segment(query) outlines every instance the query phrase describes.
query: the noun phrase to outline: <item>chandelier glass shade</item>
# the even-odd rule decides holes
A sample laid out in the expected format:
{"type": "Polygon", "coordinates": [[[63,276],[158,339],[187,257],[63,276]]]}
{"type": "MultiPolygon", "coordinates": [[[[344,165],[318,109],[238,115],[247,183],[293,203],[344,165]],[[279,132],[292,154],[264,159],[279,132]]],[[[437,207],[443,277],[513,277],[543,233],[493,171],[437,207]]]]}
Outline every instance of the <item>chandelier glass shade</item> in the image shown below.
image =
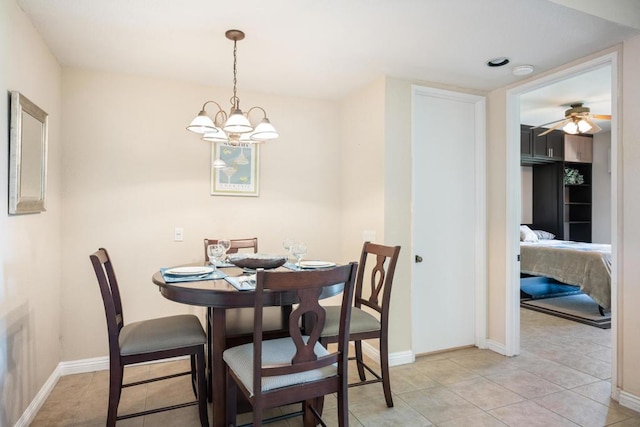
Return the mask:
{"type": "MultiPolygon", "coordinates": [[[[228,114],[216,101],[206,101],[199,112],[186,129],[192,132],[202,135],[200,139],[211,142],[226,144],[232,146],[239,146],[243,144],[252,144],[264,142],[278,138],[279,134],[269,120],[265,111],[262,107],[256,106],[252,107],[244,114],[240,108],[240,101],[237,95],[237,41],[244,39],[244,33],[239,30],[228,30],[225,34],[228,39],[234,42],[233,54],[234,58],[233,67],[233,95],[230,100],[231,106],[228,114]],[[252,124],[250,117],[252,112],[260,112],[261,116],[256,125],[252,124]],[[213,115],[208,114],[206,107],[210,104],[216,105],[217,109],[213,115]]],[[[213,168],[225,168],[225,162],[217,158],[213,164],[213,168]]]]}

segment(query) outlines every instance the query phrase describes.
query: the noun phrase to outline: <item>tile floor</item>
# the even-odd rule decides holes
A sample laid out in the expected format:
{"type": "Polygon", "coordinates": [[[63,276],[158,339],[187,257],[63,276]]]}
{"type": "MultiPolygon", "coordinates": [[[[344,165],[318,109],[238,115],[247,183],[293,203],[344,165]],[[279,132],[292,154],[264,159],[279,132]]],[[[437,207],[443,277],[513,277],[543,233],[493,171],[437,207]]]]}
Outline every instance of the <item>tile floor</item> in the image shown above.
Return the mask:
{"type": "MultiPolygon", "coordinates": [[[[619,405],[610,399],[611,332],[524,309],[521,313],[521,336],[522,352],[520,356],[507,358],[490,351],[472,348],[421,357],[413,364],[393,367],[391,373],[395,407],[391,409],[386,407],[380,384],[349,389],[350,426],[437,426],[441,427],[474,426],[640,426],[640,414],[619,405]]],[[[31,426],[105,426],[108,389],[108,371],[63,376],[37,415],[31,426]]],[[[193,397],[187,376],[124,390],[120,410],[121,414],[165,404],[179,403],[193,397]]],[[[196,407],[177,410],[118,422],[118,426],[199,426],[196,407]]],[[[188,364],[181,361],[127,368],[125,382],[164,372],[184,370],[188,364]]],[[[335,398],[327,397],[325,405],[328,426],[337,426],[335,398]]],[[[302,425],[299,417],[270,424],[281,427],[302,425]]],[[[297,408],[273,409],[272,415],[297,408]]],[[[245,414],[237,422],[249,422],[245,414]]]]}

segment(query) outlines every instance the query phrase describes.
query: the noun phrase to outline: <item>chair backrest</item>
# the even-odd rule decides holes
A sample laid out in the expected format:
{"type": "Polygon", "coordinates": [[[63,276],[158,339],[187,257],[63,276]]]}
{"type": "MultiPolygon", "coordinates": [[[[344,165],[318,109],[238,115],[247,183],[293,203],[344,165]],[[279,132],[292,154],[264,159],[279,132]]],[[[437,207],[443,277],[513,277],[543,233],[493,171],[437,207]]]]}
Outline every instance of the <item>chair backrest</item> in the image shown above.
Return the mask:
{"type": "MultiPolygon", "coordinates": [[[[230,247],[227,253],[237,253],[241,249],[253,249],[253,253],[258,253],[258,239],[254,237],[255,238],[235,239],[230,239],[230,247]]],[[[207,248],[208,245],[217,243],[219,239],[212,239],[204,238],[204,251],[205,261],[208,261],[207,248]]]]}
{"type": "Polygon", "coordinates": [[[360,308],[364,305],[380,313],[380,320],[383,327],[388,322],[390,299],[393,279],[398,258],[401,246],[387,246],[366,242],[363,245],[356,282],[354,306],[360,308]],[[368,295],[363,296],[364,280],[366,276],[369,280],[368,295]],[[371,259],[372,263],[366,264],[371,259]]]}
{"type": "Polygon", "coordinates": [[[357,271],[357,263],[353,262],[347,265],[324,270],[288,272],[258,270],[256,284],[256,297],[254,323],[254,380],[253,389],[257,394],[261,389],[262,377],[293,374],[324,367],[338,362],[338,370],[345,369],[348,359],[349,326],[355,278],[357,271]],[[267,367],[262,367],[262,320],[264,293],[271,291],[291,291],[297,294],[298,304],[289,315],[289,334],[296,347],[296,353],[289,364],[267,367]],[[325,311],[319,302],[323,287],[344,283],[339,332],[338,350],[318,358],[315,353],[314,349],[325,323],[325,311]],[[300,325],[303,316],[312,316],[312,321],[303,322],[312,330],[303,331],[308,338],[305,343],[300,325]]]}
{"type": "Polygon", "coordinates": [[[103,301],[106,316],[111,360],[117,360],[113,357],[119,357],[119,346],[118,339],[120,331],[124,325],[123,313],[120,294],[118,284],[110,258],[106,249],[102,248],[89,256],[96,275],[103,301]]]}

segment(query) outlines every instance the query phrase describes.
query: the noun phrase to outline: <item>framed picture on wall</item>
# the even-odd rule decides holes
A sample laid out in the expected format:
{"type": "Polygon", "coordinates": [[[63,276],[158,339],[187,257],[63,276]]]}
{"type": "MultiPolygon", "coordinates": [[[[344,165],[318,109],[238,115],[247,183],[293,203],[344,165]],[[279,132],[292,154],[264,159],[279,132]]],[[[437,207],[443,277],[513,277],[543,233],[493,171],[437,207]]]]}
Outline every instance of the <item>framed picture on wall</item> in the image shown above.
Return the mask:
{"type": "Polygon", "coordinates": [[[223,143],[213,143],[211,153],[211,194],[218,196],[259,196],[259,146],[256,144],[241,144],[237,146],[233,146],[223,143]],[[224,161],[226,166],[222,168],[213,168],[213,162],[218,159],[224,161]]]}

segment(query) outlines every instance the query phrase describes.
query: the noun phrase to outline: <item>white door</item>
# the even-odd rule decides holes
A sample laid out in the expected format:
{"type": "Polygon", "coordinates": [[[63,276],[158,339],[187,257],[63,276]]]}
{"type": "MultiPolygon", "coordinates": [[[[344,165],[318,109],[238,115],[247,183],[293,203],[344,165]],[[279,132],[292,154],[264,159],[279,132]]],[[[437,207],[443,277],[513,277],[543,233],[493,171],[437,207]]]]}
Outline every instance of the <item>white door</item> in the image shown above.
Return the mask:
{"type": "Polygon", "coordinates": [[[484,218],[485,201],[484,138],[485,102],[483,97],[429,88],[414,86],[412,103],[413,239],[414,256],[422,258],[414,263],[412,287],[413,321],[413,353],[418,354],[477,344],[484,339],[484,316],[486,280],[484,275],[486,254],[483,243],[485,233],[484,218]]]}

